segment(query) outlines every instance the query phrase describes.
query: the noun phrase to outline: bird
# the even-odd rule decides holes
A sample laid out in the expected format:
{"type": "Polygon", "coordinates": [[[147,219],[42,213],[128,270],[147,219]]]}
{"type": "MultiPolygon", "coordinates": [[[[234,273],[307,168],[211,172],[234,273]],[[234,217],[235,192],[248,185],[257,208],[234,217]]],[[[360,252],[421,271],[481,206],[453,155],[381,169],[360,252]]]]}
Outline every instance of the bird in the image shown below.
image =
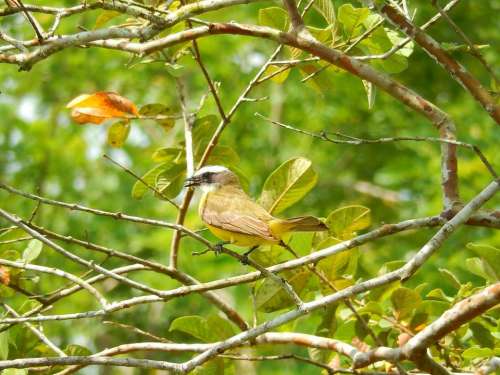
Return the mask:
{"type": "Polygon", "coordinates": [[[199,204],[199,216],[213,234],[222,241],[218,247],[228,244],[251,248],[243,256],[248,256],[252,251],[262,245],[278,245],[289,248],[283,241],[283,236],[289,232],[325,231],[329,228],[319,219],[312,216],[302,216],[285,219],[274,217],[263,207],[251,198],[242,188],[238,176],[227,167],[216,165],[202,167],[184,182],[185,187],[200,188],[204,193],[199,204]]]}

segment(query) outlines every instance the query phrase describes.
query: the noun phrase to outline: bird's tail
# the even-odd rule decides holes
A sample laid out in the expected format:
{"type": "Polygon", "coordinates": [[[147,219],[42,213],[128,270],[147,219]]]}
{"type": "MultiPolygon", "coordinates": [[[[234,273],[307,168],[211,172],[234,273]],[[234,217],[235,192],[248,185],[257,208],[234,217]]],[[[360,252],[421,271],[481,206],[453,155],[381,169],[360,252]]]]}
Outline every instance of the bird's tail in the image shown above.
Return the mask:
{"type": "Polygon", "coordinates": [[[324,231],[329,230],[325,223],[318,219],[312,216],[301,216],[292,218],[280,220],[279,226],[282,228],[282,232],[307,232],[314,231],[312,232],[320,231],[324,231]]]}

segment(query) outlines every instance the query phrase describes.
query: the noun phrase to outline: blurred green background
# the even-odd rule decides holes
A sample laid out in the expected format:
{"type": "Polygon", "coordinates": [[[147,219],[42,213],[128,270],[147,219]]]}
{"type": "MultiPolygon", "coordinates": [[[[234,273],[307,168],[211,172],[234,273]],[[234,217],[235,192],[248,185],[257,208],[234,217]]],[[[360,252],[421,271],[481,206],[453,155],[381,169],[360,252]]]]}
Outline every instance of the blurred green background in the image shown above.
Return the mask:
{"type": "MultiPolygon", "coordinates": [[[[374,109],[368,110],[366,95],[360,80],[344,73],[331,72],[325,91],[300,82],[304,76],[295,68],[283,85],[268,81],[255,88],[250,96],[254,98],[269,96],[269,100],[243,104],[221,137],[221,143],[236,149],[241,160],[238,166],[248,179],[250,193],[257,197],[267,175],[288,158],[302,156],[310,159],[319,176],[318,184],[306,198],[285,212],[286,217],[305,213],[322,216],[346,204],[361,204],[372,209],[373,228],[385,223],[438,214],[441,208],[439,144],[407,142],[361,146],[335,145],[287,131],[254,116],[255,111],[305,130],[339,132],[355,137],[370,138],[397,136],[438,136],[431,124],[383,92],[377,92],[374,109]],[[384,199],[361,190],[360,185],[377,186],[394,199],[384,199]]],[[[123,148],[113,149],[106,142],[107,123],[102,126],[78,125],[71,121],[66,103],[79,94],[100,91],[116,91],[141,106],[150,103],[178,106],[175,80],[160,63],[130,65],[129,56],[109,50],[73,48],[57,54],[37,64],[28,72],[19,72],[16,66],[2,65],[0,71],[0,180],[25,191],[36,192],[54,199],[174,222],[176,213],[172,206],[150,195],[141,200],[133,200],[130,193],[135,180],[101,156],[106,153],[141,175],[154,166],[151,155],[155,149],[171,145],[182,137],[183,125],[180,119],[169,133],[147,121],[133,121],[130,137],[123,148]]],[[[407,69],[394,77],[449,113],[456,122],[459,140],[478,145],[493,165],[499,166],[499,129],[474,100],[420,49],[415,48],[407,69]]],[[[36,223],[60,233],[81,238],[167,265],[172,231],[109,219],[42,205],[36,223]]],[[[228,111],[275,46],[272,42],[243,37],[215,36],[199,40],[202,57],[213,79],[220,82],[222,105],[228,111]]],[[[411,287],[427,281],[429,290],[439,287],[452,294],[452,286],[444,283],[438,269],[443,267],[452,270],[461,281],[482,285],[485,281],[466,270],[465,259],[474,255],[464,246],[470,242],[500,246],[500,232],[491,229],[464,227],[457,231],[407,285],[411,287]]],[[[197,294],[163,304],[139,306],[116,314],[106,319],[132,324],[161,336],[177,339],[167,330],[171,321],[181,315],[205,315],[217,311],[197,294]]],[[[461,1],[450,14],[476,44],[489,44],[482,52],[491,66],[499,66],[499,20],[500,2],[492,1],[461,1]]],[[[122,343],[144,340],[128,331],[105,325],[99,319],[45,323],[45,332],[61,346],[79,344],[95,351],[122,343]]],[[[406,259],[431,237],[435,228],[407,232],[362,246],[359,277],[375,275],[386,261],[406,259]]],[[[210,254],[194,258],[190,253],[201,248],[194,241],[183,239],[179,267],[204,282],[246,272],[250,269],[227,257],[210,254]]],[[[459,149],[460,191],[465,201],[477,194],[491,179],[472,151],[459,149]]],[[[207,91],[205,80],[193,60],[188,57],[179,61],[187,87],[189,107],[194,109],[207,91]]],[[[256,23],[259,8],[279,6],[279,2],[264,2],[210,13],[207,19],[256,23]]],[[[251,321],[252,307],[248,286],[237,286],[221,293],[246,318],[251,321]]],[[[81,292],[56,305],[52,314],[96,309],[95,302],[86,293],[81,292]]],[[[36,203],[0,191],[0,207],[24,217],[29,216],[36,203]]],[[[318,371],[292,361],[254,364],[259,374],[283,374],[300,370],[318,371]]],[[[45,247],[36,264],[53,265],[79,274],[85,271],[45,247]]],[[[61,33],[74,32],[77,26],[93,27],[99,10],[63,20],[61,33]]],[[[14,35],[30,38],[32,32],[19,15],[1,19],[2,29],[14,35]]],[[[459,51],[453,55],[461,61],[489,88],[490,78],[479,63],[467,53],[459,51]]],[[[130,276],[157,288],[173,288],[179,283],[153,273],[141,272],[130,276]]],[[[24,353],[37,354],[33,340],[21,340],[28,332],[17,327],[14,331],[17,348],[11,348],[13,358],[24,353]]],[[[99,287],[111,300],[125,299],[138,293],[109,281],[99,287]]],[[[441,21],[430,32],[439,42],[462,43],[450,27],[441,21]]],[[[42,276],[38,283],[27,281],[27,288],[38,294],[65,284],[60,279],[42,276]]],[[[413,1],[410,6],[417,9],[416,22],[420,25],[436,12],[429,1],[413,1]]],[[[203,228],[195,209],[198,195],[187,215],[186,226],[195,229],[203,228]]],[[[2,287],[3,298],[21,310],[24,299],[2,287]]],[[[63,245],[86,259],[102,260],[104,256],[73,246],[63,245]]],[[[218,114],[213,100],[210,96],[200,115],[218,114]]],[[[179,360],[188,356],[147,354],[148,358],[179,360]]],[[[11,249],[22,251],[27,243],[0,246],[0,253],[11,249]]],[[[103,264],[109,268],[123,265],[122,260],[110,259],[103,264]]],[[[313,323],[305,318],[296,324],[305,332],[313,323]]],[[[39,1],[48,5],[70,5],[70,1],[39,1]]],[[[499,209],[500,199],[497,195],[486,207],[499,209]]],[[[122,373],[123,369],[100,369],[101,374],[122,373]]],[[[51,17],[40,15],[41,24],[49,24],[51,17]]]]}

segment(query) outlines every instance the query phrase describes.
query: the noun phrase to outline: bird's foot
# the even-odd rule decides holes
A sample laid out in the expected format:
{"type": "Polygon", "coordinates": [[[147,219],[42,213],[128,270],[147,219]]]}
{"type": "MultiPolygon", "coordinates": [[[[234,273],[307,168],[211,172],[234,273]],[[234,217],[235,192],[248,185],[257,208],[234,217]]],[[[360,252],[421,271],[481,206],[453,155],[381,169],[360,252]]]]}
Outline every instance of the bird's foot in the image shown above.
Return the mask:
{"type": "Polygon", "coordinates": [[[214,247],[214,251],[216,256],[220,255],[223,251],[223,247],[229,243],[227,242],[223,241],[218,243],[213,246],[214,247]]]}
{"type": "Polygon", "coordinates": [[[250,249],[243,254],[242,255],[241,263],[244,265],[248,265],[249,263],[249,256],[254,250],[258,248],[258,245],[251,247],[250,249]]]}

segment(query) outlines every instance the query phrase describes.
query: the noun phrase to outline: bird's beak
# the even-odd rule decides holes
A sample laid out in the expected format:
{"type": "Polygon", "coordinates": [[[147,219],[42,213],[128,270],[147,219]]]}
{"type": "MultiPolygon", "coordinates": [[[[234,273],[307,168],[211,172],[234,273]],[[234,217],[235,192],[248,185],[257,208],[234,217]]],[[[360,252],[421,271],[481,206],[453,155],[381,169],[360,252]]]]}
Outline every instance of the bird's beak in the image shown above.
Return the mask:
{"type": "Polygon", "coordinates": [[[191,177],[186,179],[184,185],[184,187],[193,187],[197,186],[201,184],[201,177],[199,176],[193,176],[191,177]]]}

